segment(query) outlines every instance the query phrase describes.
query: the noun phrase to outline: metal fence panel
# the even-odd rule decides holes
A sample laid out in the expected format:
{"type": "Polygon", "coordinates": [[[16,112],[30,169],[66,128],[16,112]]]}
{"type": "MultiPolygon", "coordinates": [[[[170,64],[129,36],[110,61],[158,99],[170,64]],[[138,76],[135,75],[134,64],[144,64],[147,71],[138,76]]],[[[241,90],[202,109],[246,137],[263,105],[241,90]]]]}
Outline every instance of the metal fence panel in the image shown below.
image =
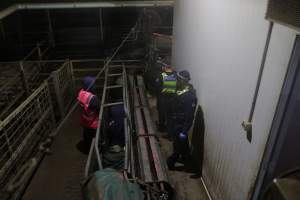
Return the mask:
{"type": "Polygon", "coordinates": [[[14,109],[16,104],[21,100],[24,95],[24,89],[22,84],[21,75],[18,69],[19,68],[19,64],[18,62],[14,62],[12,63],[4,63],[0,64],[1,69],[0,74],[0,89],[1,93],[0,98],[0,120],[2,120],[14,109]]]}
{"type": "Polygon", "coordinates": [[[52,73],[52,75],[51,80],[53,84],[55,93],[57,105],[59,109],[60,114],[60,118],[63,118],[67,113],[75,96],[74,89],[74,85],[72,71],[71,66],[69,61],[66,61],[60,68],[52,73]]]}
{"type": "Polygon", "coordinates": [[[28,158],[28,157],[34,150],[37,151],[37,145],[47,137],[54,128],[55,124],[49,88],[47,83],[45,82],[13,112],[7,117],[4,121],[0,122],[0,188],[3,189],[5,184],[9,178],[13,176],[17,171],[17,167],[22,165],[28,158]]]}

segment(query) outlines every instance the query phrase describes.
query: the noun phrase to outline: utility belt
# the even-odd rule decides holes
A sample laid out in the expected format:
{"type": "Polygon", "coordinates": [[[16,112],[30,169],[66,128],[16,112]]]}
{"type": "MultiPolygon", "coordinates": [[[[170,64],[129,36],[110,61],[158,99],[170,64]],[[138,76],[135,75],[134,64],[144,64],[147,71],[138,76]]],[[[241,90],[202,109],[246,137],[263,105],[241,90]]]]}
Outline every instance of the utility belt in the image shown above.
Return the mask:
{"type": "Polygon", "coordinates": [[[160,94],[161,96],[171,98],[175,98],[176,97],[176,93],[165,93],[161,92],[160,94]]]}
{"type": "Polygon", "coordinates": [[[173,120],[177,122],[181,122],[185,119],[185,115],[183,114],[174,113],[172,117],[173,120]]]}

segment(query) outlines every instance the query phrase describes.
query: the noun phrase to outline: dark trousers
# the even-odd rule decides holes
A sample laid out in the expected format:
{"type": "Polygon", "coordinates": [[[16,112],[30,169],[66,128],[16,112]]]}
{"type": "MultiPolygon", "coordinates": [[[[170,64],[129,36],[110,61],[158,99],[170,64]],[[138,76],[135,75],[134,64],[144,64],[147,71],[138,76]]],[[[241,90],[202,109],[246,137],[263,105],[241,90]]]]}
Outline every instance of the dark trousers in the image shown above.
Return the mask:
{"type": "Polygon", "coordinates": [[[162,127],[166,127],[167,129],[167,131],[170,135],[171,129],[170,129],[171,127],[172,119],[173,107],[174,95],[170,94],[159,94],[157,98],[158,119],[159,126],[162,127]]]}
{"type": "Polygon", "coordinates": [[[190,157],[190,149],[189,142],[188,138],[184,139],[184,140],[179,138],[180,130],[181,130],[179,126],[175,124],[175,122],[171,125],[173,125],[173,146],[173,152],[171,156],[169,157],[169,161],[171,165],[174,165],[178,160],[181,157],[184,162],[187,161],[190,157]]]}
{"type": "Polygon", "coordinates": [[[164,105],[165,107],[165,97],[164,99],[163,95],[159,94],[157,97],[157,104],[158,116],[158,120],[159,126],[164,126],[165,124],[166,118],[165,109],[164,105]]]}
{"type": "Polygon", "coordinates": [[[92,141],[96,134],[96,129],[93,129],[84,127],[83,130],[83,137],[84,145],[86,150],[89,150],[91,145],[92,141]]]}

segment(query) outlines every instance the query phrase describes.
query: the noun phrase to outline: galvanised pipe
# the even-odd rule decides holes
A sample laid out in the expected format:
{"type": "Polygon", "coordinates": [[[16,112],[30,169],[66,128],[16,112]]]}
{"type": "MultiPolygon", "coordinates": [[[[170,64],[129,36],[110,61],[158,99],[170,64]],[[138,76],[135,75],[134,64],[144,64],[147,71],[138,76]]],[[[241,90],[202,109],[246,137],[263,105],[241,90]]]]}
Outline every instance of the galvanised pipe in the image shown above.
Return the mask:
{"type": "Polygon", "coordinates": [[[26,10],[47,9],[64,9],[85,8],[105,8],[126,7],[143,7],[141,8],[148,7],[163,7],[167,6],[172,7],[174,6],[174,2],[173,0],[167,1],[163,1],[159,0],[157,1],[122,1],[100,2],[83,2],[61,3],[31,3],[17,4],[0,11],[0,19],[2,19],[17,11],[18,10],[26,10]]]}

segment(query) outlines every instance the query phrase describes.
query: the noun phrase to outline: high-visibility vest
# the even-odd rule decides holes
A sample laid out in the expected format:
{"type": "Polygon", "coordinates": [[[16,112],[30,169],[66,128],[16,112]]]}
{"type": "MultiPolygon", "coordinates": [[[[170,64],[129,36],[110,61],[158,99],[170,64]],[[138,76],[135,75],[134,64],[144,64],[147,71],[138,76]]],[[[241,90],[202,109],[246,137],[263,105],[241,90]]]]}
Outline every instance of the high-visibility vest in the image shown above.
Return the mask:
{"type": "Polygon", "coordinates": [[[89,109],[89,105],[91,100],[95,95],[90,92],[86,91],[82,89],[79,93],[77,99],[82,107],[82,111],[80,119],[80,124],[84,127],[88,128],[97,129],[99,121],[99,115],[97,111],[93,111],[89,109]]]}
{"type": "Polygon", "coordinates": [[[162,75],[162,91],[160,92],[165,93],[170,93],[175,94],[176,92],[177,85],[177,81],[176,74],[174,73],[168,73],[164,72],[160,75],[162,75]]]}
{"type": "Polygon", "coordinates": [[[193,103],[189,106],[196,107],[197,103],[197,99],[195,91],[192,86],[188,85],[182,89],[176,91],[176,101],[175,105],[176,109],[175,112],[176,120],[178,120],[180,122],[187,117],[184,115],[189,114],[194,115],[194,113],[186,113],[184,110],[184,105],[183,107],[184,102],[184,98],[182,98],[182,95],[186,94],[187,92],[191,92],[187,95],[190,95],[190,98],[193,98],[193,103]]]}
{"type": "Polygon", "coordinates": [[[176,92],[177,96],[180,96],[184,94],[189,91],[190,91],[190,87],[188,86],[186,87],[185,88],[181,90],[177,90],[176,92]]]}

